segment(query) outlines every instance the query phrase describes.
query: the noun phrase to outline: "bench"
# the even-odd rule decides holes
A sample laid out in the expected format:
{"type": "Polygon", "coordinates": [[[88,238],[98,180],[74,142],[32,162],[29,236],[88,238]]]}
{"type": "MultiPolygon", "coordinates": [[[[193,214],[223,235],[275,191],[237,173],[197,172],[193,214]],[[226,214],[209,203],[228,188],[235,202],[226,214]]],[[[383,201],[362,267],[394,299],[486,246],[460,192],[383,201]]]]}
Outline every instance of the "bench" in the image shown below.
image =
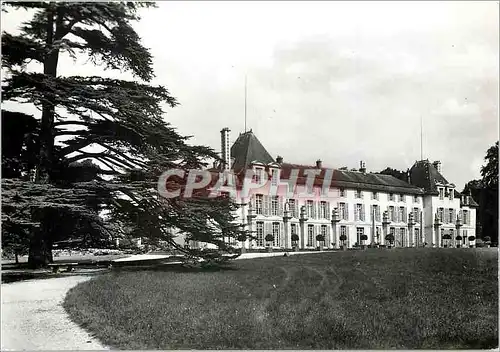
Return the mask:
{"type": "Polygon", "coordinates": [[[61,270],[60,269],[65,267],[66,268],[66,272],[72,272],[74,268],[74,267],[78,265],[78,263],[55,263],[47,265],[52,268],[53,273],[57,273],[61,270]]]}

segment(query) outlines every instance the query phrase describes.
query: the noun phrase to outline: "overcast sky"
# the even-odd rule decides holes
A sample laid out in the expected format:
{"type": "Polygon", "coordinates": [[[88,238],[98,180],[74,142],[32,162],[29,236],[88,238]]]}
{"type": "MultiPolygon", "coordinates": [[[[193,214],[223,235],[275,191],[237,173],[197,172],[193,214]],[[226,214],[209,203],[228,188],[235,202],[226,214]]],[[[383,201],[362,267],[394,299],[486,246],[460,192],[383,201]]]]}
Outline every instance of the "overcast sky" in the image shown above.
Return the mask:
{"type": "MultiPolygon", "coordinates": [[[[141,22],[135,26],[145,45],[153,52],[156,77],[154,83],[166,86],[182,105],[169,110],[165,118],[183,134],[193,136],[193,143],[204,144],[219,150],[221,128],[230,127],[233,142],[244,127],[244,76],[248,80],[247,123],[272,156],[282,155],[286,162],[313,164],[319,157],[327,167],[359,167],[359,161],[364,160],[369,171],[379,171],[388,166],[399,169],[409,168],[420,156],[420,119],[423,118],[423,157],[442,161],[443,175],[461,190],[466,181],[480,177],[479,171],[486,151],[498,138],[499,33],[498,2],[253,2],[182,2],[158,2],[159,8],[143,11],[141,22]]],[[[82,61],[75,64],[67,56],[60,61],[60,74],[97,74],[96,70],[82,61]]],[[[2,14],[2,30],[13,31],[27,15],[22,12],[2,14]]],[[[131,77],[115,72],[106,72],[106,76],[131,77]]]]}

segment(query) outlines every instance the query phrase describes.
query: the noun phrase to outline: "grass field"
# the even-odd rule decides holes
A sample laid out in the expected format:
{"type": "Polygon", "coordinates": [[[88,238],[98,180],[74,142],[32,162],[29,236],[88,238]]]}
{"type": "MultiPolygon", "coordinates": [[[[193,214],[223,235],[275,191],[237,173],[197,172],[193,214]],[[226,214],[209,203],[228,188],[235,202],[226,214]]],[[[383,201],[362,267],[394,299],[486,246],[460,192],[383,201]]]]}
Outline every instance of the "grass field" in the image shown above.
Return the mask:
{"type": "Polygon", "coordinates": [[[92,332],[104,343],[117,349],[411,349],[430,349],[493,348],[498,346],[498,264],[496,249],[407,249],[377,250],[366,250],[234,261],[230,270],[196,272],[187,270],[162,268],[150,270],[110,272],[91,281],[80,284],[69,292],[64,303],[73,320],[92,332]]]}

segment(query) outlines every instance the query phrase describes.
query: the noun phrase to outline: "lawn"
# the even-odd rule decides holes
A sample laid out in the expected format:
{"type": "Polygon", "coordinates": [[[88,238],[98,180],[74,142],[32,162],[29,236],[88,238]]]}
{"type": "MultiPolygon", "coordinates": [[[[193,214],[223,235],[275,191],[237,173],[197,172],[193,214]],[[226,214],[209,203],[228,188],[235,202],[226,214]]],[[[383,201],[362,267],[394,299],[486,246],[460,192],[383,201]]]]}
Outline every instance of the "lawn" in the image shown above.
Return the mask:
{"type": "Polygon", "coordinates": [[[242,260],[234,261],[230,270],[208,271],[175,270],[166,268],[114,271],[77,286],[68,293],[64,305],[73,320],[93,333],[104,343],[116,349],[411,349],[462,349],[493,348],[498,346],[498,262],[496,249],[407,249],[352,251],[242,260]]]}

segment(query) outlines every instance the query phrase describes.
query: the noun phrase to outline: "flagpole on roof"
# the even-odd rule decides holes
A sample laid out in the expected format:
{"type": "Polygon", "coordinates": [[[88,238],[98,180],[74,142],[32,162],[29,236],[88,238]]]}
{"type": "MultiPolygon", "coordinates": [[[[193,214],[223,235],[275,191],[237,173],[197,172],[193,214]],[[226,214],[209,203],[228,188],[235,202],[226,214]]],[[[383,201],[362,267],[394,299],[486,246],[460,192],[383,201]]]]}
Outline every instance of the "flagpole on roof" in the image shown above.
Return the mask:
{"type": "Polygon", "coordinates": [[[245,77],[244,102],[244,132],[248,131],[247,130],[247,76],[245,73],[245,77]]]}

